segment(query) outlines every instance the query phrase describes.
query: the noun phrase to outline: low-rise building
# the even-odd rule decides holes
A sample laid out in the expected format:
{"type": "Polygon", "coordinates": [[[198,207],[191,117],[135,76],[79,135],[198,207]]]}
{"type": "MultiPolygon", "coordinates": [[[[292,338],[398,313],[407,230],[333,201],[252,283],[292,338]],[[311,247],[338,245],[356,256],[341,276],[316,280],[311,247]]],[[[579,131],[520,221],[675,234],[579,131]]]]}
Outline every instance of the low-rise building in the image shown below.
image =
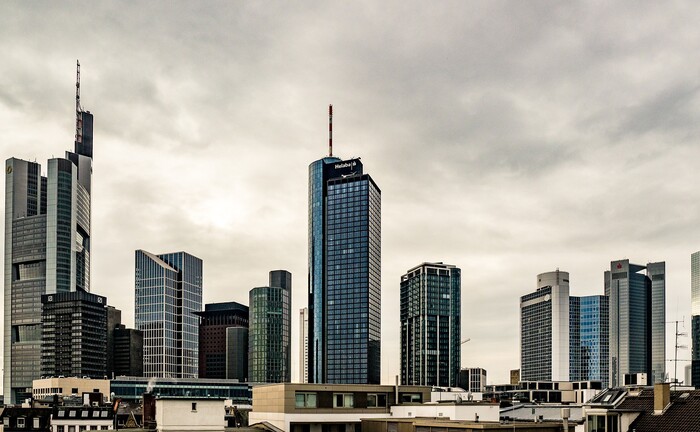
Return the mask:
{"type": "Polygon", "coordinates": [[[112,430],[114,422],[113,411],[111,406],[101,407],[79,406],[59,406],[53,408],[51,423],[51,432],[75,432],[91,430],[112,430]]]}
{"type": "Polygon", "coordinates": [[[50,432],[51,416],[52,410],[49,408],[10,407],[9,407],[5,407],[0,415],[0,429],[4,432],[50,432]]]}
{"type": "Polygon", "coordinates": [[[558,423],[510,423],[488,422],[458,421],[442,419],[414,418],[396,418],[366,419],[362,418],[361,427],[362,432],[391,432],[395,431],[408,432],[437,431],[464,432],[497,431],[542,432],[562,432],[562,425],[558,423]]]}
{"type": "Polygon", "coordinates": [[[36,400],[43,399],[47,399],[55,395],[63,397],[77,396],[81,398],[83,394],[90,393],[99,393],[103,395],[103,402],[106,402],[110,394],[110,381],[106,379],[95,379],[72,377],[50,377],[34,380],[32,383],[32,397],[36,400]]]}
{"type": "Polygon", "coordinates": [[[220,379],[185,378],[155,378],[120,376],[110,382],[111,393],[114,393],[114,397],[125,401],[139,401],[145,393],[149,392],[158,397],[205,398],[218,398],[231,400],[232,405],[236,405],[240,407],[251,407],[251,389],[250,384],[236,380],[220,379]]]}
{"type": "Polygon", "coordinates": [[[223,399],[205,398],[193,398],[189,399],[161,397],[155,399],[155,419],[158,432],[192,432],[196,431],[219,432],[223,432],[225,425],[225,411],[223,399]]]}

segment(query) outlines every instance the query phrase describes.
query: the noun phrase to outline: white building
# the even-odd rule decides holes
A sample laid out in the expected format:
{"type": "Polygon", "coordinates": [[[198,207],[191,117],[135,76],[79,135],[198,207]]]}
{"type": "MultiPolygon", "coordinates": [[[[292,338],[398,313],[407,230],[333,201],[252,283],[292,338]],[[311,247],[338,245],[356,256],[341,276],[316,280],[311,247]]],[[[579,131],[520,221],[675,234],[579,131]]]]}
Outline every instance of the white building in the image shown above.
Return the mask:
{"type": "Polygon", "coordinates": [[[225,425],[225,408],[223,399],[179,399],[157,398],[155,402],[155,418],[158,432],[188,432],[205,431],[212,432],[219,431],[223,432],[225,425]]]}
{"type": "Polygon", "coordinates": [[[51,428],[52,432],[74,432],[90,430],[113,430],[113,412],[111,406],[101,407],[77,406],[61,406],[55,408],[51,421],[51,428]]]}

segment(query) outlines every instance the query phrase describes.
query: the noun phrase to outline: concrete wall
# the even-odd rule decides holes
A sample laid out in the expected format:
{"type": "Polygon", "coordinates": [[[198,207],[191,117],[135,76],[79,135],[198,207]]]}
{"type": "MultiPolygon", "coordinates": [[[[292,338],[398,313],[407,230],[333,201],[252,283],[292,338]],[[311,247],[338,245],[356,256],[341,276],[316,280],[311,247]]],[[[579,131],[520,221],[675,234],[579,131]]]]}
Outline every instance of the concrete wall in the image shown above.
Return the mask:
{"type": "Polygon", "coordinates": [[[179,400],[175,399],[156,399],[156,413],[157,431],[162,432],[216,431],[223,431],[225,425],[224,414],[225,416],[224,400],[190,399],[179,400]],[[192,409],[192,404],[196,404],[196,410],[192,409]]]}
{"type": "Polygon", "coordinates": [[[500,410],[498,404],[423,404],[421,405],[399,405],[391,407],[391,416],[399,418],[432,417],[445,417],[451,420],[462,420],[475,421],[477,414],[480,422],[488,421],[493,422],[498,422],[500,410]]]}

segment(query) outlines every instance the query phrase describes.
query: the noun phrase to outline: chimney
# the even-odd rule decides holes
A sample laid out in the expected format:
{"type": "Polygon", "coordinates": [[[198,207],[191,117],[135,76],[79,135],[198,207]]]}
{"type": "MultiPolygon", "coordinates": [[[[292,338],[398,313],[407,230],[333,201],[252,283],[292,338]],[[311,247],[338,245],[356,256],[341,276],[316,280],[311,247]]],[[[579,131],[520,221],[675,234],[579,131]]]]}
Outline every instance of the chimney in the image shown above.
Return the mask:
{"type": "Polygon", "coordinates": [[[654,415],[662,415],[664,411],[670,404],[670,383],[656,383],[654,386],[654,415]]]}

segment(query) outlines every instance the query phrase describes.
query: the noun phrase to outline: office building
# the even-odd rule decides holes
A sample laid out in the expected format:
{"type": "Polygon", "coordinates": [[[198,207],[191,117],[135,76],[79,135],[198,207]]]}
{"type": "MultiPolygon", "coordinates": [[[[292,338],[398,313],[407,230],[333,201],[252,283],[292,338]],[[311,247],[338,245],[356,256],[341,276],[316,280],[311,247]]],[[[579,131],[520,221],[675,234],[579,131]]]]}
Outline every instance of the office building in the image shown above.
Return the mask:
{"type": "Polygon", "coordinates": [[[409,270],[401,276],[400,289],[401,353],[401,385],[426,385],[450,387],[458,385],[460,367],[461,279],[460,268],[440,263],[424,263],[409,270]]]}
{"type": "Polygon", "coordinates": [[[76,100],[76,133],[73,152],[66,152],[65,158],[49,159],[47,175],[43,177],[40,164],[14,158],[6,160],[5,201],[5,243],[3,393],[6,403],[15,403],[31,396],[27,389],[31,387],[32,380],[41,376],[41,295],[90,289],[90,233],[93,115],[81,108],[79,94],[76,100]]]}
{"type": "Polygon", "coordinates": [[[302,308],[300,311],[300,333],[299,340],[300,344],[299,349],[299,383],[308,383],[308,367],[309,345],[309,312],[308,308],[302,308]]]}
{"type": "Polygon", "coordinates": [[[553,272],[544,273],[537,276],[537,290],[520,298],[521,347],[521,381],[570,381],[570,322],[569,273],[557,270],[553,272]]]}
{"type": "Polygon", "coordinates": [[[74,376],[101,379],[106,376],[107,338],[107,319],[106,298],[80,290],[41,295],[42,312],[41,376],[74,376]]]}
{"type": "Polygon", "coordinates": [[[247,337],[244,344],[236,345],[237,341],[236,334],[247,336],[249,307],[236,302],[206,304],[203,312],[194,312],[200,317],[199,330],[199,378],[227,378],[227,364],[229,364],[228,353],[230,348],[234,358],[230,361],[241,363],[241,367],[246,366],[245,372],[232,378],[237,378],[243,380],[247,377],[247,337]],[[244,333],[227,332],[227,329],[236,327],[245,329],[244,333]]]}
{"type": "Polygon", "coordinates": [[[291,381],[291,297],[292,281],[291,273],[284,270],[270,271],[269,280],[269,286],[252,288],[249,295],[250,306],[248,356],[248,381],[258,383],[278,383],[291,381]]]}
{"type": "Polygon", "coordinates": [[[329,156],[313,162],[309,167],[309,350],[309,383],[360,384],[380,384],[381,296],[381,191],[369,175],[363,173],[363,165],[359,159],[342,160],[334,156],[329,156]]]}
{"type": "Polygon", "coordinates": [[[518,385],[520,381],[520,370],[518,369],[512,369],[514,370],[510,370],[510,384],[513,385],[518,385]]]}
{"type": "Polygon", "coordinates": [[[647,373],[649,384],[665,381],[665,262],[651,263],[646,266],[632,264],[627,260],[611,261],[610,271],[604,273],[605,295],[609,297],[609,382],[611,387],[623,385],[623,377],[627,374],[647,373]]]}
{"type": "Polygon", "coordinates": [[[248,358],[249,352],[248,348],[249,338],[249,327],[230,327],[226,328],[226,379],[235,379],[243,382],[248,380],[248,358]]]}
{"type": "Polygon", "coordinates": [[[107,374],[111,379],[115,372],[113,351],[114,353],[114,329],[119,327],[121,324],[121,310],[109,305],[107,307],[107,374]]]}
{"type": "Polygon", "coordinates": [[[460,387],[468,392],[475,393],[484,393],[487,382],[487,371],[482,368],[464,368],[459,371],[458,385],[460,387]]]}
{"type": "Polygon", "coordinates": [[[198,378],[199,317],[194,314],[202,310],[202,260],[185,252],[180,252],[155,255],[143,250],[136,250],[135,255],[135,315],[136,329],[143,331],[144,356],[144,377],[184,378],[198,378]]]}
{"type": "Polygon", "coordinates": [[[692,383],[696,388],[700,388],[700,251],[691,254],[691,330],[692,348],[691,367],[692,383]]]}
{"type": "Polygon", "coordinates": [[[139,330],[128,328],[121,324],[113,328],[113,339],[112,358],[113,370],[111,378],[118,376],[143,376],[143,332],[139,330]]]}
{"type": "Polygon", "coordinates": [[[607,384],[609,380],[608,370],[609,364],[609,312],[608,297],[599,295],[579,297],[579,337],[580,349],[578,358],[580,362],[578,378],[571,380],[590,381],[600,381],[607,384]]]}

